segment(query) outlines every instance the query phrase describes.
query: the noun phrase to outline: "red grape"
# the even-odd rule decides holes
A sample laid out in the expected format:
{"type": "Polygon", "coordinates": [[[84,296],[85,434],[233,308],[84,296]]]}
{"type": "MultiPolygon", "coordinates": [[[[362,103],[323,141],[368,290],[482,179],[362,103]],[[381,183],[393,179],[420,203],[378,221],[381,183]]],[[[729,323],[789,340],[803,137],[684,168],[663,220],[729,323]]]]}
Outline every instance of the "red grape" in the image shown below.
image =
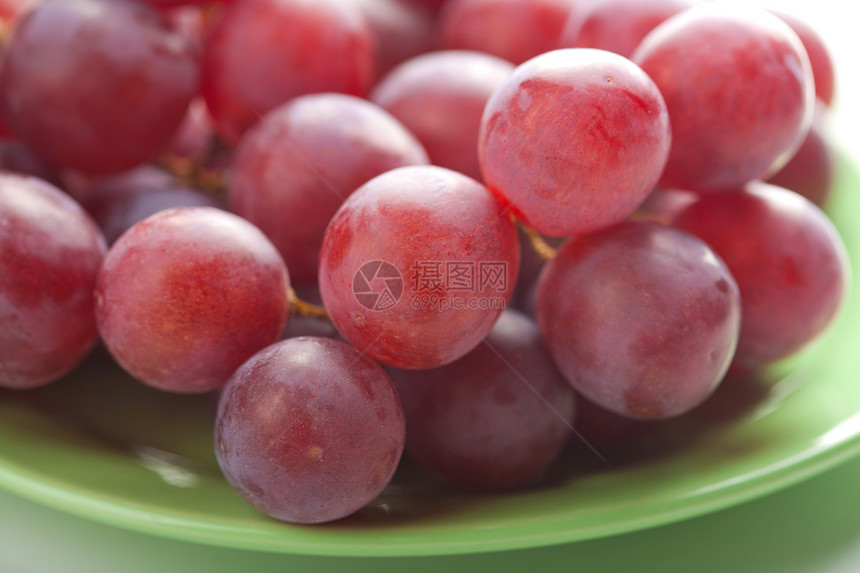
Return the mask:
{"type": "Polygon", "coordinates": [[[209,36],[204,53],[202,92],[220,134],[231,144],[237,143],[243,133],[266,112],[296,96],[317,92],[340,92],[355,95],[365,95],[372,83],[375,54],[372,33],[365,18],[354,4],[338,0],[245,0],[231,3],[209,36]]]}
{"type": "Polygon", "coordinates": [[[434,45],[435,21],[430,12],[404,0],[351,0],[361,9],[374,33],[377,47],[376,78],[380,77],[396,65],[410,58],[431,50],[434,45]]]}
{"type": "Polygon", "coordinates": [[[93,291],[97,274],[106,250],[104,239],[95,224],[73,200],[52,185],[35,178],[2,173],[0,177],[0,387],[19,389],[36,387],[58,379],[82,361],[96,343],[98,337],[94,317],[93,291]]]}
{"type": "Polygon", "coordinates": [[[3,113],[2,108],[0,108],[0,138],[7,139],[13,139],[14,135],[9,128],[7,123],[2,115],[3,113]]]}
{"type": "Polygon", "coordinates": [[[62,188],[84,206],[88,203],[91,195],[103,193],[121,193],[123,189],[130,187],[150,188],[154,187],[169,186],[175,183],[176,177],[164,170],[150,165],[145,165],[134,169],[111,175],[88,177],[76,172],[72,171],[62,173],[62,188]]]}
{"type": "Polygon", "coordinates": [[[427,154],[419,142],[400,123],[381,108],[363,99],[341,94],[315,94],[297,98],[270,112],[241,141],[233,167],[229,201],[233,211],[258,226],[273,242],[284,258],[294,280],[316,280],[318,271],[319,251],[327,224],[348,195],[371,178],[396,167],[428,163],[427,154]]]}
{"type": "Polygon", "coordinates": [[[832,60],[824,40],[815,29],[794,15],[779,11],[773,11],[777,16],[788,24],[800,39],[809,57],[814,80],[815,91],[816,97],[829,106],[832,101],[835,88],[835,75],[832,60]]]}
{"type": "Polygon", "coordinates": [[[696,192],[676,189],[666,189],[658,187],[649,195],[640,207],[636,213],[668,223],[673,220],[675,216],[690,204],[698,200],[700,195],[696,192]]]}
{"type": "Polygon", "coordinates": [[[260,231],[238,216],[210,207],[189,207],[163,211],[135,225],[112,246],[105,259],[96,287],[96,318],[99,331],[108,350],[125,370],[143,382],[160,389],[176,392],[204,392],[223,386],[235,369],[257,351],[278,340],[287,316],[289,279],[283,261],[276,250],[260,231]]]}
{"type": "Polygon", "coordinates": [[[577,395],[574,428],[581,440],[572,440],[571,445],[591,459],[595,450],[611,463],[615,463],[620,454],[631,454],[645,446],[647,441],[653,439],[662,422],[636,419],[609,411],[577,395]]]}
{"type": "Polygon", "coordinates": [[[486,336],[511,296],[518,267],[519,253],[516,229],[500,203],[481,184],[461,174],[434,165],[397,168],[374,178],[353,193],[334,215],[325,234],[321,253],[319,283],[324,305],[342,336],[364,353],[385,364],[407,369],[430,368],[446,364],[466,354],[486,336]]]}
{"type": "Polygon", "coordinates": [[[484,111],[479,147],[479,154],[484,180],[490,189],[509,203],[517,216],[541,233],[552,236],[567,236],[595,230],[623,220],[644,200],[659,178],[669,152],[671,137],[668,113],[658,89],[646,74],[626,58],[606,51],[580,48],[557,50],[539,56],[521,65],[490,99],[484,111]]]}
{"type": "Polygon", "coordinates": [[[730,365],[737,344],[741,310],[738,287],[727,266],[699,239],[682,231],[647,220],[621,222],[616,226],[568,241],[546,265],[539,280],[537,298],[537,318],[544,340],[553,358],[575,390],[602,407],[616,413],[639,419],[664,419],[682,414],[705,400],[717,386],[730,365]]]}
{"type": "Polygon", "coordinates": [[[830,194],[834,183],[836,160],[826,130],[826,107],[820,101],[816,107],[816,112],[811,128],[803,142],[792,157],[780,170],[769,177],[766,182],[797,192],[819,206],[824,205],[830,194]]]}
{"type": "Polygon", "coordinates": [[[574,393],[554,365],[542,344],[537,326],[524,315],[508,310],[502,314],[485,340],[465,356],[445,366],[429,370],[389,370],[403,404],[407,422],[407,451],[415,460],[450,483],[477,490],[506,490],[524,487],[535,482],[555,460],[571,435],[574,409],[574,393]]]}
{"type": "Polygon", "coordinates": [[[750,183],[744,189],[705,196],[682,211],[672,224],[703,239],[722,257],[738,282],[742,301],[743,316],[736,358],[737,364],[754,368],[792,355],[819,336],[833,320],[846,294],[848,275],[848,261],[844,246],[837,232],[825,214],[810,201],[793,192],[763,183],[750,183]]]}
{"type": "Polygon", "coordinates": [[[11,20],[17,16],[20,13],[24,11],[31,5],[39,1],[40,0],[0,0],[0,19],[5,20],[11,20]]]}
{"type": "Polygon", "coordinates": [[[57,166],[71,168],[90,174],[122,171],[152,159],[169,143],[198,87],[199,66],[193,46],[170,26],[157,10],[137,2],[102,0],[44,0],[18,19],[5,47],[0,74],[0,103],[14,133],[36,152],[57,166]]]}
{"type": "Polygon", "coordinates": [[[449,0],[405,0],[405,2],[422,8],[428,10],[432,14],[434,14],[440,10],[449,0]]]}
{"type": "Polygon", "coordinates": [[[582,47],[608,50],[626,57],[630,57],[644,37],[655,27],[673,15],[692,5],[693,0],[650,0],[646,2],[641,0],[600,0],[583,14],[581,10],[573,11],[566,22],[559,39],[558,48],[582,47]]]}
{"type": "Polygon", "coordinates": [[[200,4],[225,3],[234,1],[232,0],[139,0],[145,3],[160,7],[173,7],[200,4]]]}
{"type": "Polygon", "coordinates": [[[672,125],[673,142],[670,156],[661,180],[664,186],[695,190],[709,190],[733,188],[765,175],[785,162],[800,144],[811,124],[814,99],[812,75],[809,60],[798,37],[785,23],[764,10],[723,3],[705,3],[688,9],[669,19],[649,33],[632,57],[655,81],[665,99],[672,125]]]}
{"type": "Polygon", "coordinates": [[[422,142],[434,164],[458,171],[476,179],[481,179],[477,148],[481,117],[487,101],[498,86],[512,73],[514,66],[505,60],[483,53],[464,51],[438,51],[413,58],[394,69],[376,85],[369,98],[400,120],[422,142]]]}
{"type": "Polygon", "coordinates": [[[54,184],[58,183],[59,176],[54,168],[46,163],[43,159],[36,155],[22,142],[12,139],[0,139],[0,169],[17,173],[31,175],[54,184]]]}
{"type": "Polygon", "coordinates": [[[349,345],[326,338],[300,337],[281,342],[264,349],[241,366],[224,389],[220,399],[215,427],[215,449],[219,463],[228,481],[244,498],[261,511],[280,520],[299,523],[318,523],[339,519],[358,510],[377,496],[390,481],[401,455],[405,439],[405,427],[403,411],[391,381],[381,367],[349,345]]]}
{"type": "Polygon", "coordinates": [[[449,0],[440,14],[439,27],[439,48],[451,50],[472,50],[485,52],[518,64],[557,47],[560,32],[574,4],[571,0],[449,0]]]}
{"type": "Polygon", "coordinates": [[[154,168],[141,167],[122,175],[111,177],[96,183],[82,204],[99,225],[109,245],[113,244],[121,235],[135,224],[156,213],[170,208],[181,207],[206,206],[219,207],[218,202],[213,197],[198,190],[187,187],[171,176],[154,168]]]}
{"type": "MultiPolygon", "coordinates": [[[[298,525],[331,522],[360,511],[389,485],[405,447],[412,456],[386,493],[426,494],[426,506],[440,488],[496,492],[558,484],[585,472],[691,447],[750,413],[768,393],[762,373],[811,344],[834,322],[848,293],[850,272],[845,246],[824,212],[786,187],[822,204],[833,186],[835,157],[823,121],[834,92],[834,68],[822,37],[795,16],[723,2],[692,0],[0,0],[0,393],[12,393],[94,372],[79,366],[101,338],[100,356],[157,392],[202,393],[214,425],[214,453],[228,483],[261,513],[298,525]]],[[[43,391],[20,397],[50,411],[60,404],[43,391]]]]}

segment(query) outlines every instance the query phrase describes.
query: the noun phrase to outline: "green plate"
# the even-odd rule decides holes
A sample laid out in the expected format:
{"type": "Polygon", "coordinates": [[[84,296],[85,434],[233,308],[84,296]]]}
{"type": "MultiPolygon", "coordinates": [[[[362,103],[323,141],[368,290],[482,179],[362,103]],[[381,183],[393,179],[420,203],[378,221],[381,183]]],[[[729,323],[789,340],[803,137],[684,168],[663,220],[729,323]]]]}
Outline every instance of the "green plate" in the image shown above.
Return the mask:
{"type": "MultiPolygon", "coordinates": [[[[326,556],[408,556],[486,552],[563,543],[637,530],[706,513],[769,493],[829,468],[860,451],[860,352],[860,305],[855,292],[833,331],[796,361],[791,373],[762,383],[740,383],[722,388],[704,408],[662,427],[651,437],[664,447],[636,459],[607,455],[608,464],[599,463],[587,449],[574,445],[542,487],[528,492],[498,496],[467,495],[438,487],[405,462],[391,486],[370,506],[343,521],[319,526],[294,526],[268,519],[246,504],[221,477],[211,448],[212,397],[168,396],[135,383],[96,356],[65,381],[34,392],[0,392],[0,486],[53,507],[110,524],[178,539],[241,548],[326,556]]],[[[830,210],[852,254],[860,254],[860,231],[855,221],[860,211],[860,178],[854,168],[843,161],[830,210]]]]}

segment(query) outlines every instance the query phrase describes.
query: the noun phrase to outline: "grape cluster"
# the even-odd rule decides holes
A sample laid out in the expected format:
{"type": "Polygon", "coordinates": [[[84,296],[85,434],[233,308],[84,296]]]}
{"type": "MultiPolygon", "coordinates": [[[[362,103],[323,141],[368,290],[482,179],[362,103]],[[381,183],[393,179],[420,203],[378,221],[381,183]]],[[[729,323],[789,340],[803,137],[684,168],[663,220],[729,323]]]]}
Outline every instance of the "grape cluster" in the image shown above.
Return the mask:
{"type": "Polygon", "coordinates": [[[320,523],[350,515],[378,496],[391,480],[404,451],[439,480],[472,490],[503,491],[532,486],[555,464],[574,435],[601,445],[695,410],[733,372],[760,372],[806,348],[832,324],[847,293],[848,259],[840,237],[822,210],[833,179],[833,154],[824,131],[835,75],[820,36],[794,17],[721,2],[602,0],[3,0],[0,6],[4,27],[0,84],[0,386],[24,391],[60,380],[101,343],[115,362],[142,383],[173,393],[219,393],[213,445],[226,480],[259,511],[288,522],[320,523]]]}

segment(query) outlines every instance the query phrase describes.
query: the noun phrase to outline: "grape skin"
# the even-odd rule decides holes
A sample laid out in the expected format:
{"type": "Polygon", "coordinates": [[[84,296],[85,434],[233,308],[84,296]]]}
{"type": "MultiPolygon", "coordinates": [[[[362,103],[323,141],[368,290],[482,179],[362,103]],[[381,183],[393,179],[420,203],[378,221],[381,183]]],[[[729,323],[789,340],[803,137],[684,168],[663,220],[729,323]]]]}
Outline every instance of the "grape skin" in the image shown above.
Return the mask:
{"type": "Polygon", "coordinates": [[[665,103],[656,85],[642,70],[622,56],[601,50],[578,48],[557,50],[543,54],[519,66],[510,78],[499,87],[488,102],[484,111],[479,142],[479,157],[485,182],[491,190],[509,204],[516,215],[527,225],[548,236],[570,236],[589,232],[617,223],[631,214],[653,188],[660,176],[668,156],[672,137],[665,103]]]}
{"type": "Polygon", "coordinates": [[[832,103],[835,90],[835,73],[832,60],[824,40],[815,29],[794,15],[779,11],[773,11],[780,19],[786,22],[799,37],[809,57],[814,80],[815,92],[816,97],[828,106],[832,103]]]}
{"type": "Polygon", "coordinates": [[[296,96],[320,92],[336,92],[362,96],[366,94],[374,77],[375,48],[371,28],[357,6],[341,0],[244,0],[229,4],[209,36],[204,50],[202,92],[219,134],[230,144],[237,144],[243,133],[268,111],[296,96]]]}
{"type": "Polygon", "coordinates": [[[192,101],[182,122],[177,129],[167,151],[170,156],[190,159],[199,162],[203,162],[208,159],[206,155],[211,149],[212,140],[214,136],[214,126],[204,100],[198,96],[192,101]]]}
{"type": "Polygon", "coordinates": [[[824,205],[829,197],[835,179],[836,159],[827,134],[826,125],[826,106],[821,102],[817,102],[813,123],[801,146],[782,168],[767,179],[768,183],[791,190],[802,195],[820,207],[824,205]]]}
{"type": "Polygon", "coordinates": [[[150,4],[154,6],[167,8],[199,4],[220,3],[222,4],[234,1],[232,0],[139,0],[145,3],[150,4]]]}
{"type": "Polygon", "coordinates": [[[370,99],[388,111],[399,120],[422,142],[434,164],[458,171],[480,181],[481,175],[477,147],[482,114],[488,100],[495,90],[513,72],[514,66],[506,61],[491,55],[477,52],[451,50],[433,52],[410,59],[394,69],[376,85],[370,95],[370,99]]]}
{"type": "Polygon", "coordinates": [[[71,198],[53,186],[36,178],[0,173],[0,386],[16,389],[31,388],[53,382],[72,369],[90,352],[98,338],[94,316],[93,291],[98,271],[106,251],[105,241],[94,222],[71,198]]]}
{"type": "Polygon", "coordinates": [[[663,22],[646,36],[631,58],[655,81],[665,99],[672,125],[673,145],[660,185],[698,191],[731,189],[767,175],[787,161],[801,143],[811,125],[814,102],[814,85],[809,59],[797,35],[781,20],[764,10],[716,2],[692,7],[663,22]]]}
{"type": "Polygon", "coordinates": [[[427,370],[389,370],[403,404],[407,422],[407,451],[415,460],[450,483],[478,491],[502,491],[525,487],[539,479],[555,460],[571,435],[575,402],[573,391],[558,371],[543,346],[537,326],[531,319],[515,311],[507,310],[501,316],[485,340],[464,357],[439,368],[427,370]]]}
{"type": "Polygon", "coordinates": [[[345,199],[356,189],[375,176],[397,167],[428,163],[427,155],[421,144],[402,124],[381,108],[363,99],[343,94],[313,94],[296,98],[268,113],[241,141],[233,166],[229,195],[229,205],[232,211],[255,224],[269,237],[282,254],[294,281],[315,281],[319,264],[319,251],[327,224],[345,199]]]}
{"type": "Polygon", "coordinates": [[[692,5],[692,0],[650,0],[646,2],[639,0],[601,0],[581,15],[582,10],[573,10],[561,33],[558,47],[581,47],[607,50],[629,58],[647,34],[654,28],[665,20],[692,5]]]}
{"type": "Polygon", "coordinates": [[[402,408],[392,383],[380,366],[347,344],[326,338],[298,337],[265,348],[241,366],[223,390],[219,403],[215,426],[215,450],[220,465],[228,481],[244,498],[262,512],[281,520],[297,523],[319,523],[339,519],[359,510],[379,494],[391,479],[401,456],[405,440],[405,422],[402,408]]]}
{"type": "Polygon", "coordinates": [[[0,100],[5,118],[16,135],[37,153],[56,166],[75,169],[87,174],[113,173],[129,169],[154,158],[169,143],[198,87],[199,79],[198,56],[191,42],[173,29],[156,9],[136,2],[119,2],[108,0],[46,0],[18,18],[4,51],[0,76],[0,100]]]}
{"type": "Polygon", "coordinates": [[[556,48],[560,33],[568,15],[576,5],[569,0],[449,0],[440,12],[438,27],[438,48],[446,50],[472,50],[488,53],[517,64],[556,48]]]}
{"type": "Polygon", "coordinates": [[[26,146],[19,141],[12,139],[0,138],[0,170],[30,175],[56,185],[58,184],[59,177],[54,168],[46,163],[43,159],[37,156],[26,146]]]}
{"type": "Polygon", "coordinates": [[[627,221],[604,230],[571,240],[560,249],[557,256],[546,264],[539,279],[537,297],[537,319],[545,342],[557,365],[576,391],[605,409],[632,418],[658,420],[680,415],[704,401],[717,386],[730,365],[737,344],[741,314],[740,297],[737,284],[725,264],[702,241],[685,232],[647,220],[627,221]]]}
{"type": "Polygon", "coordinates": [[[289,279],[285,265],[277,251],[259,230],[235,215],[210,207],[187,207],[163,211],[135,225],[112,246],[99,273],[96,289],[96,318],[99,332],[108,350],[126,371],[143,382],[157,388],[178,393],[201,393],[222,387],[237,367],[260,349],[278,340],[287,318],[289,279]]]}
{"type": "Polygon", "coordinates": [[[0,19],[11,21],[20,13],[39,0],[0,0],[0,19]]]}
{"type": "Polygon", "coordinates": [[[435,39],[435,20],[428,10],[404,0],[349,0],[357,5],[365,16],[374,33],[377,45],[376,79],[380,78],[391,69],[403,61],[433,50],[435,39]]]}
{"type": "Polygon", "coordinates": [[[99,225],[109,245],[113,244],[120,236],[135,224],[159,212],[170,208],[200,206],[221,207],[213,197],[202,192],[182,185],[178,180],[162,171],[151,167],[141,167],[131,171],[96,182],[86,196],[82,204],[99,225]]]}
{"type": "Polygon", "coordinates": [[[319,283],[323,302],[333,322],[343,337],[363,352],[384,364],[409,369],[436,367],[457,359],[476,346],[490,330],[512,294],[519,263],[519,248],[515,226],[500,203],[481,184],[459,173],[436,166],[413,166],[394,169],[371,180],[351,195],[334,216],[326,232],[321,252],[319,283]],[[423,262],[495,263],[504,270],[500,281],[487,286],[482,292],[451,290],[416,276],[423,262]],[[396,268],[403,280],[403,295],[394,305],[384,310],[371,310],[359,303],[353,290],[356,273],[366,264],[373,261],[384,261],[396,268]],[[432,301],[440,299],[451,303],[446,309],[432,301]],[[469,299],[486,306],[468,308],[469,299]]]}
{"type": "Polygon", "coordinates": [[[725,261],[739,285],[742,300],[743,316],[736,358],[737,363],[748,368],[757,368],[792,355],[816,339],[834,320],[846,295],[849,270],[848,259],[844,244],[827,216],[811,202],[798,194],[769,184],[754,182],[738,190],[705,196],[687,207],[674,218],[673,225],[701,238],[725,261]]]}

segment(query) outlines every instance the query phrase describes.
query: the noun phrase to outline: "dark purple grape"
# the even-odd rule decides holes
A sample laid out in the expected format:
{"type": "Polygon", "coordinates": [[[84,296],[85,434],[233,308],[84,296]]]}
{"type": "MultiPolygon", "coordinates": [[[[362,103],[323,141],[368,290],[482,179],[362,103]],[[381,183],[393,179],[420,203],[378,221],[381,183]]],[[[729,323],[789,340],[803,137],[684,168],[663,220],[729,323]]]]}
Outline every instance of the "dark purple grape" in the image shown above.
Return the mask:
{"type": "Polygon", "coordinates": [[[626,222],[567,242],[543,269],[538,287],[537,318],[546,344],[558,366],[575,389],[593,402],[615,413],[642,419],[662,419],[680,415],[704,401],[718,385],[730,364],[736,348],[741,315],[740,296],[736,282],[726,266],[705,243],[691,235],[646,219],[626,222]]]}
{"type": "Polygon", "coordinates": [[[59,181],[59,176],[54,168],[47,163],[21,142],[13,139],[0,139],[0,170],[33,176],[56,185],[59,181]]]}
{"type": "Polygon", "coordinates": [[[796,193],[768,184],[753,182],[742,189],[709,195],[690,205],[675,217],[672,224],[706,241],[728,266],[740,287],[743,314],[736,360],[742,366],[757,368],[796,353],[822,334],[835,318],[846,296],[849,277],[849,264],[844,244],[828,217],[811,202],[796,193]]]}
{"type": "Polygon", "coordinates": [[[326,338],[300,337],[280,342],[261,351],[240,367],[221,394],[215,427],[215,450],[220,465],[228,481],[244,498],[262,512],[281,520],[298,523],[317,523],[335,520],[354,513],[375,498],[389,482],[400,459],[405,439],[405,425],[403,411],[391,381],[380,366],[347,344],[326,338]]]}
{"type": "Polygon", "coordinates": [[[184,186],[173,177],[153,167],[141,167],[127,173],[104,179],[95,183],[82,205],[91,214],[102,230],[109,245],[114,243],[121,235],[135,224],[156,213],[170,208],[207,206],[220,207],[215,198],[201,191],[184,186]]]}
{"type": "Polygon", "coordinates": [[[571,435],[574,409],[574,392],[558,371],[543,346],[536,324],[525,315],[509,310],[502,314],[485,340],[465,356],[447,365],[431,370],[390,370],[403,404],[407,422],[407,452],[427,469],[451,483],[475,490],[498,491],[524,487],[538,480],[555,460],[571,435]]]}

